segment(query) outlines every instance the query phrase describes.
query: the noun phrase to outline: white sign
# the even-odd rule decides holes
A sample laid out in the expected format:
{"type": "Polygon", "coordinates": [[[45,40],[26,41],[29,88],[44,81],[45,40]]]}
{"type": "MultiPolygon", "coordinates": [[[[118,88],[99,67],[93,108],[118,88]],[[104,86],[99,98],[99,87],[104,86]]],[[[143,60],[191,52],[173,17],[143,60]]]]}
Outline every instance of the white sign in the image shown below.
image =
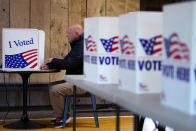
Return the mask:
{"type": "Polygon", "coordinates": [[[161,100],[163,104],[180,110],[187,113],[192,114],[196,114],[196,50],[196,10],[196,2],[183,2],[185,3],[173,4],[165,6],[164,7],[164,44],[163,76],[163,88],[161,94],[161,100]]]}
{"type": "Polygon", "coordinates": [[[35,29],[24,29],[8,28],[4,28],[2,32],[2,44],[3,42],[2,49],[2,69],[5,70],[9,70],[13,71],[18,70],[16,71],[21,71],[26,70],[24,71],[39,70],[41,65],[44,61],[44,50],[45,34],[43,31],[35,29]]]}
{"type": "Polygon", "coordinates": [[[84,45],[84,68],[85,80],[93,82],[103,84],[117,84],[118,82],[118,64],[119,46],[118,25],[118,18],[114,17],[96,17],[92,18],[89,18],[85,19],[84,26],[84,38],[85,36],[84,45]]]}
{"type": "Polygon", "coordinates": [[[161,89],[162,81],[162,73],[161,69],[162,55],[162,13],[158,12],[135,12],[131,13],[125,14],[119,16],[120,42],[121,54],[119,58],[119,88],[125,90],[130,91],[136,93],[159,93],[161,89]]]}

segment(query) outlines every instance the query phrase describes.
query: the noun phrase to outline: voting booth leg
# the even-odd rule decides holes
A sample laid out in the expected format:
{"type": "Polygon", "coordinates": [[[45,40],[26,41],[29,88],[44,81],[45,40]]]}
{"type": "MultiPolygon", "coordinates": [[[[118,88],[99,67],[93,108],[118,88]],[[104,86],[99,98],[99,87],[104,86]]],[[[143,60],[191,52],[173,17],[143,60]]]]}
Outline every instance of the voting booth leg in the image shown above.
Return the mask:
{"type": "Polygon", "coordinates": [[[120,131],[120,117],[119,119],[120,113],[120,108],[117,104],[116,106],[116,131],[120,131]]]}
{"type": "Polygon", "coordinates": [[[77,130],[76,129],[76,86],[73,86],[73,96],[74,94],[73,101],[73,131],[77,130]]]}
{"type": "Polygon", "coordinates": [[[139,116],[136,114],[134,114],[134,131],[139,131],[139,127],[138,129],[139,125],[139,116]]]}
{"type": "Polygon", "coordinates": [[[13,129],[37,129],[46,127],[46,126],[36,122],[30,121],[27,114],[27,99],[28,83],[28,79],[31,73],[30,72],[26,73],[28,72],[24,72],[22,73],[18,73],[21,75],[23,82],[23,113],[22,117],[20,121],[16,122],[3,126],[4,128],[13,129]]]}
{"type": "Polygon", "coordinates": [[[140,131],[142,131],[144,123],[145,118],[142,116],[140,116],[139,123],[139,128],[138,126],[139,130],[140,131]]]}

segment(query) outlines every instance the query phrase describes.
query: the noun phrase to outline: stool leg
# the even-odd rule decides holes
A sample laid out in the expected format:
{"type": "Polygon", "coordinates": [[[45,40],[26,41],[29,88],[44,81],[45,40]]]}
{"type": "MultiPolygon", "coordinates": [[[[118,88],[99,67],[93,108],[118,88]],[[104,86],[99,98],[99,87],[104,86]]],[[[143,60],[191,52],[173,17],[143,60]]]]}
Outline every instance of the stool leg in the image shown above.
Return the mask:
{"type": "Polygon", "coordinates": [[[120,108],[117,104],[116,106],[116,131],[120,131],[120,117],[119,119],[120,113],[120,108]]]}
{"type": "Polygon", "coordinates": [[[69,107],[70,103],[70,96],[68,96],[64,99],[67,99],[65,100],[64,109],[63,122],[62,127],[63,129],[66,125],[66,121],[69,107]]]}
{"type": "Polygon", "coordinates": [[[158,124],[158,131],[165,131],[166,126],[164,126],[159,123],[158,124]]]}
{"type": "Polygon", "coordinates": [[[97,129],[99,127],[98,116],[96,110],[96,100],[94,95],[91,95],[91,99],[93,107],[94,117],[97,129]]]}
{"type": "Polygon", "coordinates": [[[135,114],[134,115],[134,131],[139,131],[139,115],[135,114]]]}
{"type": "Polygon", "coordinates": [[[140,116],[139,125],[138,129],[139,127],[139,131],[142,131],[144,123],[145,118],[142,116],[140,116]]]}

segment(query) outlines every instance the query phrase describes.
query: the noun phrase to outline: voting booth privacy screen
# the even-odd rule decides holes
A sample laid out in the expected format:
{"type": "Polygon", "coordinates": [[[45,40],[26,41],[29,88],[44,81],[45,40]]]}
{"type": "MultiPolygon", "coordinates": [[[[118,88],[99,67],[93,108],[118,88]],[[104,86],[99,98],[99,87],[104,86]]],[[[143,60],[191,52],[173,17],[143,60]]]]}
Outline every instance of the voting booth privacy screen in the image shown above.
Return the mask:
{"type": "Polygon", "coordinates": [[[28,29],[8,28],[4,28],[2,31],[2,69],[4,70],[17,71],[25,71],[40,70],[40,66],[44,63],[44,49],[45,39],[45,35],[44,31],[35,29],[28,29]]]}
{"type": "Polygon", "coordinates": [[[86,18],[84,22],[84,72],[85,80],[101,84],[117,84],[118,82],[118,56],[120,51],[119,46],[119,38],[118,33],[119,35],[118,28],[118,18],[116,17],[93,17],[91,18],[86,18]]]}
{"type": "Polygon", "coordinates": [[[162,41],[162,12],[134,12],[132,13],[124,14],[119,16],[119,22],[120,48],[121,54],[119,58],[119,88],[124,90],[129,91],[136,93],[158,93],[161,91],[162,81],[162,72],[161,68],[162,56],[162,50],[163,46],[162,41]]]}
{"type": "Polygon", "coordinates": [[[163,104],[180,110],[187,113],[192,114],[196,114],[196,50],[196,2],[183,2],[185,3],[173,4],[164,6],[164,11],[163,15],[164,19],[164,43],[163,58],[164,56],[163,63],[163,88],[161,94],[161,100],[163,104]]]}

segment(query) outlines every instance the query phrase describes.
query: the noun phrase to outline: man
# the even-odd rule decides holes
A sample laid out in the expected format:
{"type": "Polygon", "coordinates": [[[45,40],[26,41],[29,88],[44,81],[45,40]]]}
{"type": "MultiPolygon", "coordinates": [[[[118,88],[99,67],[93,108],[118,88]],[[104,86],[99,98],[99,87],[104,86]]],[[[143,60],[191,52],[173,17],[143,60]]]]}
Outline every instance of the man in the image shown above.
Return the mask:
{"type": "MultiPolygon", "coordinates": [[[[66,32],[66,37],[67,37],[71,47],[71,51],[68,54],[64,59],[53,58],[49,58],[48,63],[41,66],[41,69],[66,69],[66,74],[83,74],[83,29],[81,25],[77,24],[72,24],[74,25],[69,26],[66,32]]],[[[72,95],[73,93],[73,85],[69,83],[62,83],[64,84],[60,84],[50,87],[49,92],[51,104],[53,108],[54,112],[55,116],[56,114],[56,119],[50,122],[52,123],[55,128],[59,128],[62,127],[62,119],[64,108],[64,100],[67,95],[72,95]]],[[[86,92],[80,89],[78,87],[76,91],[79,94],[85,93],[86,92]]],[[[70,118],[68,113],[68,119],[67,117],[66,123],[70,121],[70,118]]]]}

